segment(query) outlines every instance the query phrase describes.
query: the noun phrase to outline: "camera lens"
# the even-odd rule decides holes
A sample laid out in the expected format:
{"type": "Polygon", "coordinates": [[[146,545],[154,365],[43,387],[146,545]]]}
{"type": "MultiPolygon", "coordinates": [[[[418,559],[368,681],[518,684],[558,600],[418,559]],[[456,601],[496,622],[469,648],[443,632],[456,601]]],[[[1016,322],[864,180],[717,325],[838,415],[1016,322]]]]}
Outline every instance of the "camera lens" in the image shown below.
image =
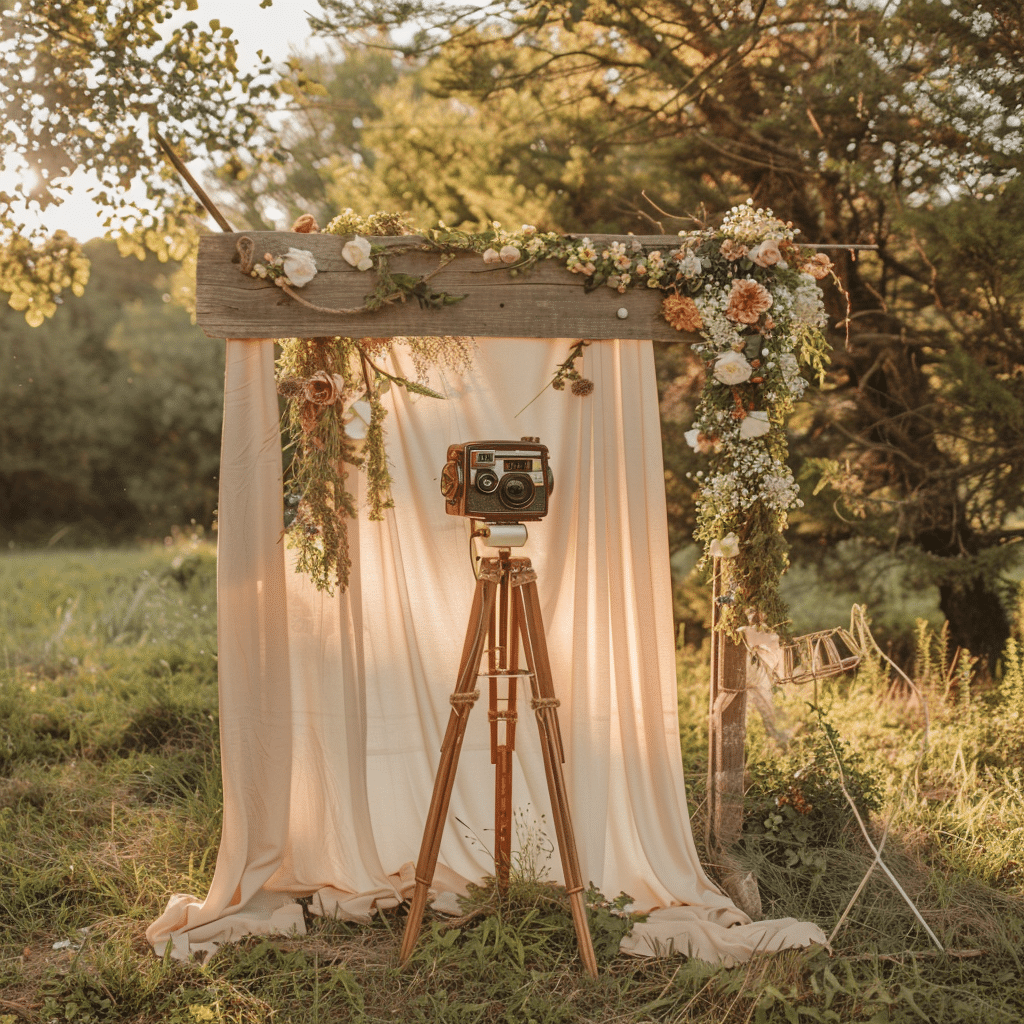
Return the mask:
{"type": "Polygon", "coordinates": [[[502,478],[499,493],[499,497],[503,504],[509,507],[519,509],[528,505],[532,502],[535,492],[535,487],[531,479],[523,474],[514,473],[506,475],[502,478]]]}
{"type": "Polygon", "coordinates": [[[498,479],[495,473],[490,470],[478,470],[476,474],[475,481],[476,488],[481,492],[487,494],[493,493],[498,485],[498,479]]]}

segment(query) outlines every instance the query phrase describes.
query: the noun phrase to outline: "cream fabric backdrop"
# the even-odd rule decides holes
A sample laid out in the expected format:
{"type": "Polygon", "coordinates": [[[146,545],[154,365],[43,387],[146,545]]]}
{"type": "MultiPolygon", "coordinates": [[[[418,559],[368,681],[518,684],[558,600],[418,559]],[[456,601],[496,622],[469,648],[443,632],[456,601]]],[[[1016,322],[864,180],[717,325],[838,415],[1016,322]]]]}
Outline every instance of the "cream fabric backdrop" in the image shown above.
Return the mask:
{"type": "MultiPolygon", "coordinates": [[[[531,528],[526,550],[536,568],[565,745],[566,775],[583,876],[610,896],[629,892],[639,910],[659,909],[622,944],[627,953],[684,952],[713,962],[743,960],[753,952],[825,942],[820,928],[790,919],[753,923],[704,875],[691,835],[680,759],[663,467],[652,348],[650,342],[601,342],[586,349],[583,371],[598,387],[586,400],[548,390],[517,418],[516,413],[542,389],[568,347],[564,340],[481,340],[472,373],[433,381],[450,397],[443,402],[392,389],[387,429],[396,507],[383,523],[352,523],[353,583],[346,594],[326,598],[293,571],[282,539],[281,463],[271,341],[228,341],[218,546],[219,654],[224,800],[223,834],[213,883],[205,900],[177,894],[147,934],[155,949],[183,957],[252,932],[285,932],[304,927],[295,895],[314,894],[313,911],[361,920],[409,895],[474,587],[465,520],[446,515],[437,484],[450,442],[538,435],[548,447],[556,481],[550,515],[531,528]]],[[[452,893],[492,872],[493,784],[486,710],[481,705],[471,714],[435,879],[439,906],[454,909],[452,893]]],[[[528,703],[518,728],[514,793],[521,838],[530,849],[539,833],[553,838],[542,759],[528,703]]],[[[558,853],[540,861],[560,881],[558,853]]]]}

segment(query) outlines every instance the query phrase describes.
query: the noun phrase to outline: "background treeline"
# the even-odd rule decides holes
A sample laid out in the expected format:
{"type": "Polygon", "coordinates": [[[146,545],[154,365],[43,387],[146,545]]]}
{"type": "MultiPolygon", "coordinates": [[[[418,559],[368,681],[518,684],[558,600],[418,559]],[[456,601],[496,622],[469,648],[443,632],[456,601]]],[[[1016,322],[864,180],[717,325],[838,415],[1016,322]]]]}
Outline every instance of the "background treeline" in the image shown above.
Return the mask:
{"type": "Polygon", "coordinates": [[[179,303],[172,302],[177,266],[150,257],[143,261],[122,258],[113,242],[95,240],[85,247],[92,263],[91,282],[81,297],[66,296],[53,318],[38,328],[29,327],[18,312],[0,308],[0,541],[4,548],[53,543],[75,546],[164,537],[173,526],[210,525],[216,506],[223,391],[223,344],[205,337],[179,303]]]}
{"type": "MultiPolygon", "coordinates": [[[[794,222],[808,241],[877,243],[878,254],[836,258],[841,286],[827,289],[834,350],[825,386],[811,392],[792,424],[795,467],[808,505],[791,520],[794,560],[814,566],[820,581],[874,602],[893,584],[933,595],[949,623],[951,640],[994,663],[1007,638],[1024,522],[1024,283],[1022,88],[1024,84],[1024,14],[1016,1],[868,4],[845,0],[728,3],[717,0],[501,0],[480,11],[447,4],[324,0],[315,32],[334,42],[328,57],[294,59],[281,88],[290,110],[218,165],[218,199],[240,227],[285,228],[297,214],[313,213],[323,225],[344,208],[402,210],[416,221],[477,229],[494,220],[562,231],[671,233],[749,199],[794,222]]],[[[4,359],[14,343],[40,354],[60,345],[90,365],[68,387],[85,403],[78,415],[53,381],[10,402],[4,373],[4,526],[43,537],[49,523],[90,520],[127,533],[191,517],[208,521],[216,456],[215,345],[188,342],[186,319],[169,347],[155,340],[179,315],[154,279],[123,299],[94,291],[62,308],[47,335],[15,331],[15,317],[4,320],[4,359]],[[99,427],[115,416],[138,417],[118,431],[99,427]],[[104,398],[95,381],[117,389],[117,401],[104,398]],[[50,440],[75,433],[73,448],[50,440]],[[80,302],[104,305],[89,318],[80,302]]],[[[701,384],[699,365],[682,345],[658,347],[672,540],[679,552],[690,538],[698,458],[683,441],[701,384]]],[[[699,629],[704,603],[683,593],[679,612],[699,629]]]]}

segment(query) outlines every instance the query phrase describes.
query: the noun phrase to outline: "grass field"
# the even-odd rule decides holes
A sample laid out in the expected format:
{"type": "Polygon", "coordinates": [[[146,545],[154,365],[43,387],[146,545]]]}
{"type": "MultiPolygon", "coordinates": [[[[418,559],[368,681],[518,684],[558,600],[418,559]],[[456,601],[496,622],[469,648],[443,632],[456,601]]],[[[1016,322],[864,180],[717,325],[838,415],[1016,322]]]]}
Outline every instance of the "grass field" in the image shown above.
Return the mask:
{"type": "MultiPolygon", "coordinates": [[[[892,687],[878,666],[865,666],[855,679],[821,686],[814,711],[808,691],[779,695],[779,726],[792,736],[783,752],[751,721],[746,832],[738,855],[758,874],[766,915],[810,918],[831,934],[873,860],[841,789],[854,795],[890,869],[946,951],[941,953],[888,879],[876,868],[834,938],[832,956],[820,949],[763,957],[737,968],[718,968],[681,958],[641,962],[614,954],[621,921],[601,911],[592,919],[603,971],[595,983],[581,974],[570,921],[558,893],[522,871],[504,900],[482,890],[458,927],[431,922],[408,970],[398,971],[401,909],[365,927],[312,919],[307,937],[252,939],[224,949],[205,964],[162,961],[145,944],[144,930],[174,892],[205,893],[212,876],[220,830],[214,559],[209,546],[180,544],[172,548],[114,552],[11,554],[0,562],[0,1021],[264,1022],[559,1022],[902,1022],[1020,1024],[1024,1016],[1024,659],[1011,644],[998,680],[981,685],[963,657],[950,670],[941,639],[922,626],[914,675],[928,702],[927,750],[922,703],[892,687]]],[[[681,741],[697,838],[702,830],[707,677],[703,655],[680,654],[681,741]]]]}

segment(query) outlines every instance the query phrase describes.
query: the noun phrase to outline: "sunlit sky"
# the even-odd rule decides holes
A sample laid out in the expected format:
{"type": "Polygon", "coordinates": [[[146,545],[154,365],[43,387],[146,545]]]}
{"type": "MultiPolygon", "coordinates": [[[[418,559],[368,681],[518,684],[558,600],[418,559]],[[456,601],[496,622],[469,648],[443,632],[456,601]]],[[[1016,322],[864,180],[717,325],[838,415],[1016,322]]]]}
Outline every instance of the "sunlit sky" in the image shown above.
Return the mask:
{"type": "MultiPolygon", "coordinates": [[[[311,49],[306,13],[322,13],[318,0],[275,0],[270,8],[260,9],[260,0],[199,0],[198,11],[192,12],[180,11],[169,25],[179,24],[192,19],[205,26],[211,19],[219,19],[224,26],[231,27],[237,44],[239,70],[247,70],[257,64],[257,51],[261,50],[275,61],[284,61],[293,49],[311,49]]],[[[40,224],[50,231],[62,229],[83,241],[104,233],[102,222],[104,211],[87,194],[89,179],[77,172],[71,179],[72,190],[60,207],[51,207],[42,214],[30,214],[26,219],[33,225],[40,224]]],[[[0,191],[9,190],[13,183],[13,172],[9,169],[0,169],[0,191]]],[[[202,169],[197,161],[189,167],[195,174],[202,169]]]]}

